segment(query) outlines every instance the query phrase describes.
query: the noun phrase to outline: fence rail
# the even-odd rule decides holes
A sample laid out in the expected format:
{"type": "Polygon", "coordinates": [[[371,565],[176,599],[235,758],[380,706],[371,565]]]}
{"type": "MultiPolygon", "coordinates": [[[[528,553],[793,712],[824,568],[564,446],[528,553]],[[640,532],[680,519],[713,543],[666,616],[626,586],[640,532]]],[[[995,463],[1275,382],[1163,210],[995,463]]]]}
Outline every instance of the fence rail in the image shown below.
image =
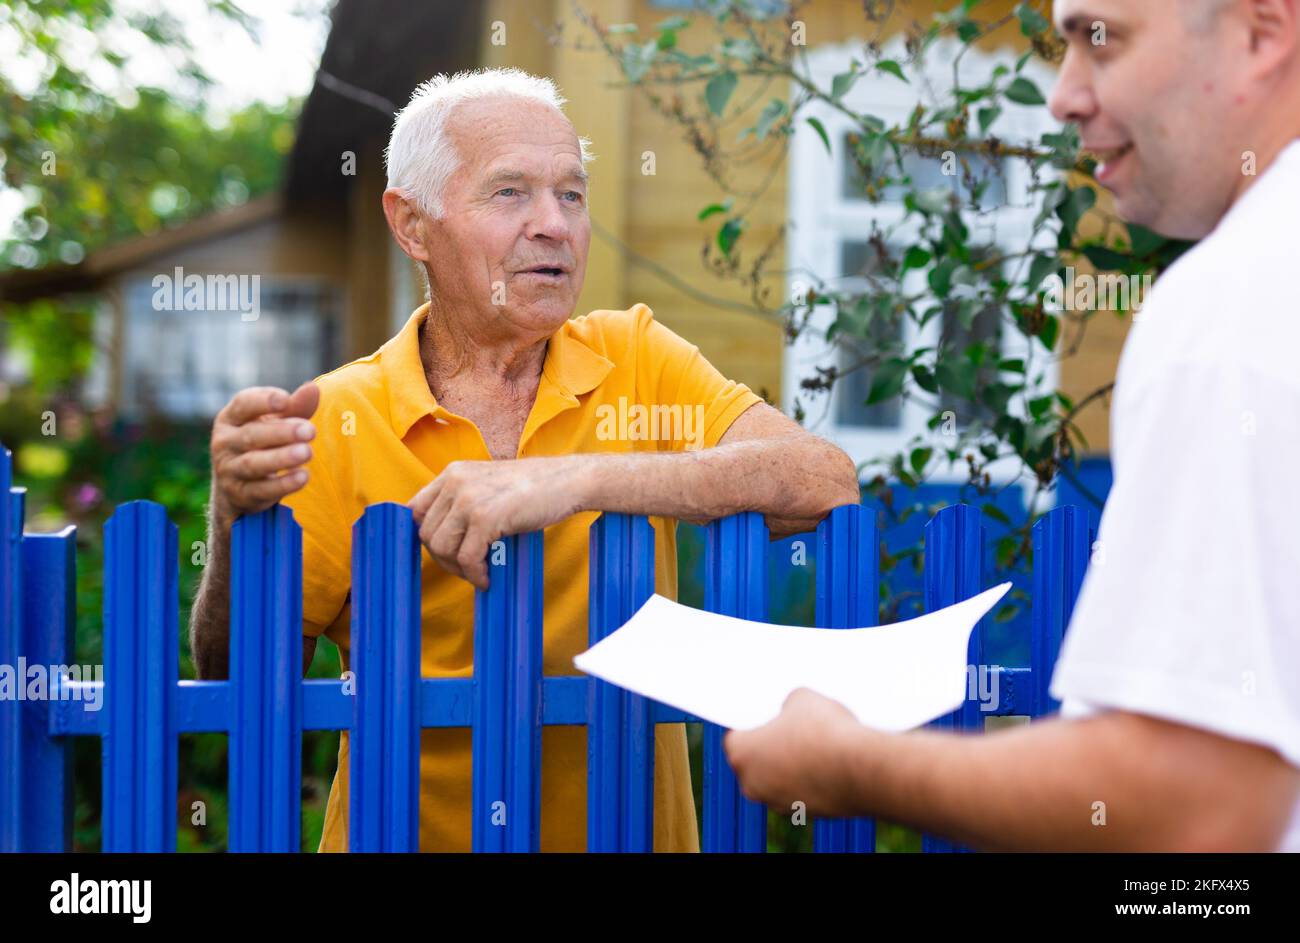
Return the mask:
{"type": "MultiPolygon", "coordinates": [[[[353,851],[413,851],[418,849],[419,730],[430,727],[472,727],[472,840],[474,852],[537,851],[540,833],[541,731],[545,724],[588,727],[588,850],[652,850],[654,727],[698,718],[590,677],[542,675],[543,544],[540,532],[506,538],[488,590],[476,592],[473,678],[421,678],[420,551],[410,509],[394,503],[371,505],[353,527],[351,648],[355,693],[341,680],[302,679],[302,532],[284,506],[238,520],[232,533],[230,678],[225,681],[178,680],[178,531],[159,504],[138,500],[118,506],[105,526],[104,682],[52,678],[46,697],[0,699],[0,851],[70,850],[72,797],[71,736],[99,736],[102,746],[103,851],[175,851],[177,836],[177,737],[186,733],[223,732],[229,735],[229,848],[231,852],[300,850],[301,739],[303,730],[348,730],[351,744],[350,846],[353,851]],[[102,710],[87,710],[88,695],[102,697],[102,710]]],[[[23,534],[24,492],[12,486],[11,456],[0,447],[0,666],[72,664],[75,620],[75,532],[23,534]]],[[[991,712],[974,697],[935,726],[979,731],[989,715],[1042,715],[1055,709],[1046,688],[1094,541],[1085,510],[1060,507],[1035,524],[1030,666],[996,669],[999,698],[991,712]]],[[[878,540],[873,512],[858,505],[832,511],[815,532],[816,626],[831,629],[875,625],[878,596],[878,540]]],[[[589,636],[592,644],[622,625],[654,591],[654,533],[645,517],[605,513],[591,526],[589,636]]],[[[747,512],[709,525],[705,555],[705,608],[756,620],[766,618],[768,533],[761,515],[747,512]]],[[[924,596],[928,611],[974,596],[985,588],[983,528],[978,510],[960,504],[939,511],[925,529],[924,596]]],[[[722,728],[704,723],[704,851],[763,851],[766,846],[766,809],[744,798],[722,752],[722,728]]],[[[814,821],[815,851],[874,851],[872,819],[814,821]]],[[[970,664],[983,665],[983,624],[971,635],[970,664]]],[[[926,835],[925,851],[956,851],[946,842],[926,835]]]]}

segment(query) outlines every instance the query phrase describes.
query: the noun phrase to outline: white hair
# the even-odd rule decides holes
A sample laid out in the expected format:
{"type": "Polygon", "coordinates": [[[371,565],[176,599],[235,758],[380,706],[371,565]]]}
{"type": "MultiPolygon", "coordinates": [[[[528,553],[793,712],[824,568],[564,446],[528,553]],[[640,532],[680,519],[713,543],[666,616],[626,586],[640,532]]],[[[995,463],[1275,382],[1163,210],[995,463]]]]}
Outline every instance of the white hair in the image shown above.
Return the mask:
{"type": "MultiPolygon", "coordinates": [[[[409,102],[396,116],[385,156],[389,188],[395,188],[433,218],[441,218],[445,211],[442,198],[445,185],[460,164],[460,156],[446,133],[446,123],[456,107],[466,102],[491,98],[513,98],[539,102],[563,114],[564,98],[550,79],[533,75],[516,68],[493,68],[436,75],[416,88],[409,102]]],[[[589,140],[579,137],[580,153],[583,166],[593,159],[589,140]]]]}

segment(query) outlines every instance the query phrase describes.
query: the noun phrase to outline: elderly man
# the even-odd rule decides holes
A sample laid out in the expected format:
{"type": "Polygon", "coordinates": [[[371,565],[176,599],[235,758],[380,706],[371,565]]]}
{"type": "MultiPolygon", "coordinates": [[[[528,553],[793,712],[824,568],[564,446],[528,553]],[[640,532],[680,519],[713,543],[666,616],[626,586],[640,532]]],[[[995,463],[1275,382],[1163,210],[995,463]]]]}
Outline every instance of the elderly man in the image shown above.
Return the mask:
{"type": "MultiPolygon", "coordinates": [[[[336,641],[348,665],[351,527],[367,505],[388,500],[410,504],[427,554],[422,559],[423,675],[465,678],[473,673],[473,587],[487,587],[486,553],[498,536],[545,529],[545,673],[572,674],[572,657],[587,646],[588,528],[601,511],[651,515],[656,534],[657,592],[676,596],[675,519],[703,521],[747,510],[762,512],[776,536],[807,530],[834,507],[860,500],[855,467],[844,453],[800,428],[745,387],[720,375],[693,346],[656,321],[644,303],[623,311],[599,310],[570,321],[584,278],[591,230],[587,202],[586,142],[577,136],[553,84],[514,69],[435,77],[418,89],[395,123],[387,154],[389,179],[382,203],[395,241],[426,272],[431,297],[382,348],[293,392],[258,387],[238,393],[216,418],[212,438],[211,556],[194,609],[190,638],[201,678],[223,677],[228,670],[228,536],[233,519],[285,501],[304,530],[304,663],[309,664],[320,633],[336,641]],[[610,422],[609,415],[639,407],[671,422],[610,422]]],[[[471,741],[468,729],[429,729],[422,736],[421,850],[470,849],[471,741]]],[[[585,850],[586,737],[584,728],[546,727],[543,734],[542,850],[585,850]]],[[[656,730],[654,849],[699,850],[684,726],[663,724],[656,730]]],[[[348,739],[344,732],[321,843],[323,852],[347,849],[348,739]]]]}
{"type": "Polygon", "coordinates": [[[840,705],[805,690],[793,692],[781,716],[763,729],[727,733],[726,748],[746,795],[781,806],[802,799],[810,813],[881,816],[987,849],[1300,850],[1300,593],[1300,509],[1295,500],[1295,468],[1300,462],[1300,315],[1292,282],[1300,266],[1300,6],[1295,0],[1056,0],[1055,15],[1069,46],[1051,106],[1057,118],[1079,124],[1085,145],[1104,160],[1097,178],[1114,192],[1120,215],[1173,237],[1205,240],[1163,276],[1132,329],[1118,373],[1113,422],[1116,479],[1100,528],[1101,551],[1092,564],[1052,684],[1065,718],[979,738],[917,732],[887,736],[863,728],[840,705]]]}

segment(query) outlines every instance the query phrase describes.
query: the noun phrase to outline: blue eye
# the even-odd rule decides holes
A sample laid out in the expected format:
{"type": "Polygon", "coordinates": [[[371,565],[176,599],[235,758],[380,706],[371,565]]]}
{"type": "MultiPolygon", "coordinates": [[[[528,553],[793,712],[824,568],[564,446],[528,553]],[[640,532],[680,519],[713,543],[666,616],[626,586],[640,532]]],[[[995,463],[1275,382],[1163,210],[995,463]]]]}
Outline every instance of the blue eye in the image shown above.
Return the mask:
{"type": "Polygon", "coordinates": [[[515,191],[516,188],[508,187],[498,191],[498,195],[506,193],[515,191]]]}

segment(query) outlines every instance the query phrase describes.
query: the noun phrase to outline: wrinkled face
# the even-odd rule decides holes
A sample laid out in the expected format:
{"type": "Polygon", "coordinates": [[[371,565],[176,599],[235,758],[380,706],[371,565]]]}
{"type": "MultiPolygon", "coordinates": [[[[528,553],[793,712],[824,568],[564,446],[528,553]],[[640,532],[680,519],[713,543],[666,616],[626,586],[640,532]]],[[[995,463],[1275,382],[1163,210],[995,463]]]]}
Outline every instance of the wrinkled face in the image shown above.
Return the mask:
{"type": "Polygon", "coordinates": [[[1103,161],[1097,180],[1113,192],[1120,216],[1170,237],[1196,239],[1209,233],[1229,207],[1242,181],[1242,150],[1249,147],[1245,78],[1237,64],[1247,57],[1249,35],[1239,18],[1215,11],[1221,4],[1214,0],[1056,0],[1057,26],[1070,43],[1050,106],[1057,119],[1079,124],[1085,146],[1103,161]]]}
{"type": "Polygon", "coordinates": [[[511,99],[489,99],[461,105],[448,120],[447,131],[461,160],[443,192],[444,218],[430,221],[430,267],[438,301],[449,311],[480,319],[473,329],[528,338],[548,337],[572,315],[584,280],[590,237],[586,178],[574,126],[561,114],[541,104],[511,99]]]}

